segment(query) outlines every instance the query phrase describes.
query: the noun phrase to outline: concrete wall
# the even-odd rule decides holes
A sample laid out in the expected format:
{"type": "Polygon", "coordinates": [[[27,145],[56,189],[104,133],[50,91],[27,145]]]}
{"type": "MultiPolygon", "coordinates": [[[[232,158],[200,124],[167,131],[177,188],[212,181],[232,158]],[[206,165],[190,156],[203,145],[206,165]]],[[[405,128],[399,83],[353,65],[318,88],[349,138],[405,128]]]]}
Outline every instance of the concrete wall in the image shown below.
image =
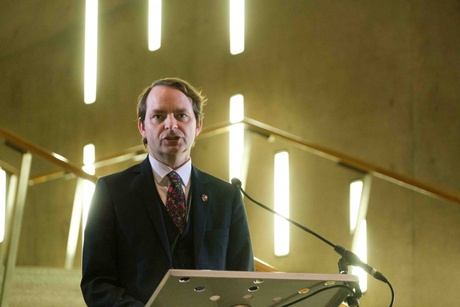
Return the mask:
{"type": "MultiPolygon", "coordinates": [[[[460,3],[454,0],[362,1],[246,0],[246,51],[233,57],[229,52],[228,1],[201,0],[193,1],[163,0],[163,41],[161,50],[152,53],[147,50],[147,0],[100,1],[98,88],[96,104],[84,105],[83,97],[84,1],[16,1],[2,4],[0,23],[0,126],[74,161],[82,161],[82,146],[93,141],[99,158],[140,143],[136,125],[135,105],[138,94],[155,79],[166,76],[179,76],[202,88],[209,99],[205,112],[205,126],[227,121],[229,97],[236,93],[244,94],[247,116],[319,144],[456,193],[460,193],[460,166],[458,162],[460,121],[460,3]]],[[[460,299],[457,289],[460,283],[452,274],[459,264],[460,206],[420,195],[379,179],[374,179],[368,213],[369,261],[392,281],[397,293],[397,306],[455,305],[460,299]]],[[[246,188],[253,197],[269,205],[273,202],[272,153],[287,148],[291,155],[292,215],[297,221],[318,231],[335,243],[350,248],[351,240],[348,230],[348,182],[361,175],[299,150],[279,140],[271,143],[259,136],[252,136],[251,162],[246,188]]],[[[75,181],[67,180],[30,187],[18,258],[18,265],[63,266],[75,181]]],[[[247,202],[256,256],[284,271],[299,272],[335,273],[338,256],[325,245],[292,228],[291,255],[280,258],[272,256],[271,216],[247,202]]],[[[228,178],[226,135],[198,141],[192,160],[199,167],[223,178],[228,178]]],[[[389,300],[389,292],[385,285],[372,280],[361,304],[371,306],[385,305],[389,300]]],[[[36,158],[32,174],[39,174],[54,168],[36,158]]],[[[6,148],[0,148],[1,158],[17,162],[17,154],[6,148]]]]}

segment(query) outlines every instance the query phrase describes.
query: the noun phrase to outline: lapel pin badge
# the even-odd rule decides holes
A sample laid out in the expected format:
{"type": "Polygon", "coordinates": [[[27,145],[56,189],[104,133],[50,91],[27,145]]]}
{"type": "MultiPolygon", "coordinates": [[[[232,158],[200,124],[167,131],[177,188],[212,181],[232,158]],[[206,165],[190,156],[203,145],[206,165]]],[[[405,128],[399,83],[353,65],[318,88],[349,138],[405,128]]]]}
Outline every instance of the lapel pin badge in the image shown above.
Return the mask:
{"type": "Polygon", "coordinates": [[[204,202],[208,201],[208,195],[204,194],[203,193],[201,197],[204,202]]]}

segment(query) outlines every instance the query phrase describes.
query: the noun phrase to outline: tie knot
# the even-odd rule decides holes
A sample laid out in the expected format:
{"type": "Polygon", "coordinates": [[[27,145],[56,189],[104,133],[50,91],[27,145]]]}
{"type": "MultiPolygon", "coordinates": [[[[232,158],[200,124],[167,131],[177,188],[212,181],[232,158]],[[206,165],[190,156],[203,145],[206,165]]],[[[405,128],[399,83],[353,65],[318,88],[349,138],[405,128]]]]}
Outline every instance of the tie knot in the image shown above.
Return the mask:
{"type": "Polygon", "coordinates": [[[171,172],[167,174],[168,177],[172,183],[172,184],[176,185],[181,184],[181,178],[175,171],[171,171],[171,172]]]}

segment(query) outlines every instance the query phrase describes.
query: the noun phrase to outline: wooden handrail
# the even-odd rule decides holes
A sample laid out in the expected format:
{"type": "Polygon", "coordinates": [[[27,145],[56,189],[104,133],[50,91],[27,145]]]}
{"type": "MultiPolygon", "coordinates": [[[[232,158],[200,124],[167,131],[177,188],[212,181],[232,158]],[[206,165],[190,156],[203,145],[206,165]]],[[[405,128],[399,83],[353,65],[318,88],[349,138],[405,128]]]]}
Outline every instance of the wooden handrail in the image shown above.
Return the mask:
{"type": "Polygon", "coordinates": [[[254,258],[255,264],[255,268],[257,272],[277,272],[277,269],[276,269],[272,266],[255,257],[254,258]]]}
{"type": "Polygon", "coordinates": [[[38,156],[56,165],[60,168],[64,170],[65,172],[74,174],[79,177],[95,182],[98,178],[85,172],[80,168],[71,163],[69,160],[55,153],[46,150],[0,127],[0,137],[5,139],[6,143],[12,147],[19,151],[25,152],[29,152],[38,156]]]}
{"type": "MultiPolygon", "coordinates": [[[[103,167],[112,165],[135,159],[138,156],[146,154],[146,148],[142,145],[137,145],[113,154],[106,156],[95,161],[94,166],[97,169],[103,167]]],[[[57,171],[48,172],[34,177],[29,180],[29,184],[33,185],[46,182],[52,180],[60,179],[67,176],[71,176],[74,174],[61,170],[55,170],[57,171]]],[[[217,124],[205,127],[197,139],[201,139],[213,136],[224,133],[228,131],[231,125],[226,122],[217,124]]],[[[83,167],[83,163],[75,165],[78,167],[83,167]]]]}
{"type": "Polygon", "coordinates": [[[0,168],[1,168],[12,174],[17,175],[19,175],[19,170],[6,162],[7,161],[0,160],[0,168]]]}
{"type": "Polygon", "coordinates": [[[268,137],[277,137],[290,142],[297,147],[342,165],[367,173],[398,185],[403,186],[412,190],[435,198],[445,200],[460,205],[460,196],[414,179],[389,170],[384,169],[375,165],[321,146],[310,143],[304,139],[254,120],[246,117],[243,122],[249,130],[259,133],[268,137]]]}

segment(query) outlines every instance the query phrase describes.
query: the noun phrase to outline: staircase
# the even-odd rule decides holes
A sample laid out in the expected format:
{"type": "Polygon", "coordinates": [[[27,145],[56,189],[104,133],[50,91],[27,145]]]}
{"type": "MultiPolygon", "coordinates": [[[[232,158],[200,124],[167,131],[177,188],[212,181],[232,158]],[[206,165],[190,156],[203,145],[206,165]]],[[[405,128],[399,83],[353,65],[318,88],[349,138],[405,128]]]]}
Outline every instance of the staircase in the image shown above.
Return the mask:
{"type": "Polygon", "coordinates": [[[58,268],[30,267],[16,267],[14,272],[9,295],[8,306],[13,307],[78,307],[82,307],[86,306],[83,299],[79,286],[81,277],[81,269],[75,269],[69,270],[58,268]]]}

